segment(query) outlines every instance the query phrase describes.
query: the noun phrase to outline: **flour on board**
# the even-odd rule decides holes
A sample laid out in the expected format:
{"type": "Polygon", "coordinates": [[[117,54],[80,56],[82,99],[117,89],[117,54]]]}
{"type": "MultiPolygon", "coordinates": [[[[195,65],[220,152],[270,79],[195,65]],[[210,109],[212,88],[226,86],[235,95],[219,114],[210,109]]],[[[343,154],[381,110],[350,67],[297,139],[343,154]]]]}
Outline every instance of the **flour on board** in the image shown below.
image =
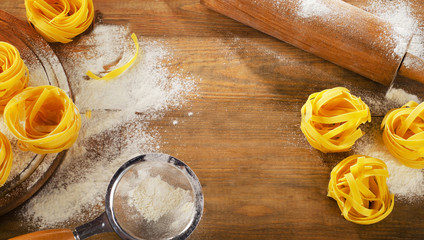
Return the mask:
{"type": "Polygon", "coordinates": [[[123,163],[141,153],[159,151],[161,143],[161,137],[156,129],[150,127],[150,122],[161,118],[168,109],[182,106],[187,95],[195,91],[196,80],[191,75],[178,70],[171,71],[166,65],[166,61],[172,59],[172,53],[162,42],[148,41],[141,37],[140,42],[141,53],[136,62],[119,77],[110,81],[92,80],[87,78],[85,74],[88,69],[101,74],[127,61],[134,53],[128,27],[109,25],[97,25],[91,33],[81,36],[77,41],[61,46],[62,63],[67,74],[75,97],[75,102],[82,112],[91,111],[91,118],[82,116],[82,126],[78,140],[67,153],[64,160],[52,178],[35,197],[26,203],[20,211],[22,221],[36,229],[44,229],[58,226],[65,227],[76,221],[89,221],[96,217],[104,210],[103,203],[107,186],[113,174],[123,163]]]}

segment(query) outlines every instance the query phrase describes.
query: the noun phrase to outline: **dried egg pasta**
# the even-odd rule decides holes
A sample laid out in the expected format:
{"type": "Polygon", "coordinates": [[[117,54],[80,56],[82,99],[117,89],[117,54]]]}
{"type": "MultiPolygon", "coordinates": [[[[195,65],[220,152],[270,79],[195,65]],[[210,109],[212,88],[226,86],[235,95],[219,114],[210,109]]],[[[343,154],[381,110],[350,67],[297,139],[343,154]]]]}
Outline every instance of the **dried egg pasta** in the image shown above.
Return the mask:
{"type": "Polygon", "coordinates": [[[28,69],[21,58],[18,49],[12,45],[8,43],[0,41],[0,111],[3,111],[8,101],[14,96],[23,90],[26,86],[28,82],[29,76],[28,69]]]}
{"type": "Polygon", "coordinates": [[[98,80],[110,80],[119,76],[120,75],[131,66],[136,59],[139,53],[139,43],[136,35],[133,33],[131,36],[132,40],[133,40],[136,47],[136,52],[132,59],[122,66],[118,68],[111,71],[104,76],[103,77],[99,77],[90,71],[89,71],[86,73],[90,78],[98,80]]]}
{"type": "Polygon", "coordinates": [[[91,24],[94,18],[94,8],[92,0],[25,0],[26,13],[28,20],[34,27],[40,35],[41,35],[49,42],[57,42],[66,43],[71,42],[74,37],[84,32],[91,24]]]}
{"type": "Polygon", "coordinates": [[[4,134],[0,132],[0,186],[4,185],[10,173],[11,167],[12,167],[13,157],[12,149],[11,145],[9,141],[4,134]]]}
{"type": "Polygon", "coordinates": [[[393,209],[394,203],[394,195],[389,192],[385,179],[389,176],[386,164],[381,160],[370,157],[359,155],[354,155],[345,159],[335,166],[331,173],[331,178],[328,187],[328,196],[336,200],[344,218],[349,221],[359,224],[372,224],[380,221],[387,217],[393,209]]]}
{"type": "Polygon", "coordinates": [[[361,99],[351,95],[348,89],[341,87],[334,88],[311,94],[301,110],[301,129],[311,146],[323,152],[340,152],[347,151],[352,147],[356,140],[362,136],[363,132],[358,128],[360,124],[371,121],[371,116],[369,108],[361,99]]]}
{"type": "Polygon", "coordinates": [[[383,133],[383,139],[386,146],[391,153],[393,155],[405,165],[412,168],[417,168],[419,169],[424,168],[424,103],[418,104],[415,102],[411,101],[397,109],[393,109],[387,113],[382,122],[381,127],[384,128],[383,133]]]}
{"type": "Polygon", "coordinates": [[[18,140],[19,147],[25,151],[29,150],[39,154],[55,153],[70,148],[72,144],[76,141],[81,125],[81,119],[79,111],[72,101],[62,89],[52,86],[40,86],[38,87],[29,87],[9,101],[4,111],[4,119],[7,127],[18,140]]]}

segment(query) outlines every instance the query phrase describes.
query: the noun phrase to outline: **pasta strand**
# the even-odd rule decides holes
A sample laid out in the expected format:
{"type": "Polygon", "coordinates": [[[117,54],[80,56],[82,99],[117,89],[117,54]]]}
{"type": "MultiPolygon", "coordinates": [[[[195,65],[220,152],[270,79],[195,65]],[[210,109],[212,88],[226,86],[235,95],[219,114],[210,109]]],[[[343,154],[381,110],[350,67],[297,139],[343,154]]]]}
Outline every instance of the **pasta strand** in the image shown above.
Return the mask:
{"type": "Polygon", "coordinates": [[[56,153],[71,147],[76,140],[81,126],[81,117],[78,109],[64,91],[57,87],[53,86],[40,86],[36,87],[29,87],[9,101],[4,111],[4,119],[7,127],[18,140],[19,147],[24,151],[31,151],[39,154],[56,153]]]}
{"type": "Polygon", "coordinates": [[[360,124],[371,121],[371,116],[369,108],[361,99],[351,95],[348,89],[341,87],[334,88],[311,94],[301,110],[301,129],[311,146],[325,153],[330,152],[339,152],[348,151],[353,145],[364,133],[358,128],[360,124]]]}
{"type": "Polygon", "coordinates": [[[29,78],[29,74],[27,66],[24,63],[17,48],[10,44],[5,42],[0,41],[0,111],[3,111],[5,107],[9,100],[17,94],[21,92],[27,85],[29,78]]]}
{"type": "Polygon", "coordinates": [[[424,103],[419,104],[413,101],[410,101],[400,108],[390,110],[383,119],[381,126],[383,129],[383,140],[390,153],[397,158],[400,162],[409,167],[420,169],[424,168],[424,103]]]}
{"type": "Polygon", "coordinates": [[[87,30],[92,23],[94,18],[94,8],[92,0],[25,0],[26,13],[28,21],[32,24],[38,33],[48,42],[57,42],[66,43],[71,42],[73,38],[87,30]]]}
{"type": "Polygon", "coordinates": [[[331,172],[331,176],[328,187],[328,196],[336,200],[339,207],[345,219],[354,223],[366,225],[375,223],[380,221],[387,217],[393,209],[394,203],[394,195],[389,192],[386,182],[387,177],[389,176],[386,164],[381,160],[366,156],[358,155],[354,155],[345,159],[335,166],[331,172]]]}
{"type": "Polygon", "coordinates": [[[136,59],[139,53],[139,43],[136,35],[133,33],[131,36],[132,40],[133,40],[136,47],[136,52],[132,59],[122,66],[118,68],[111,71],[104,76],[103,77],[99,77],[90,71],[87,71],[86,75],[93,79],[100,80],[110,80],[119,76],[120,75],[131,66],[136,59]]]}
{"type": "Polygon", "coordinates": [[[13,159],[12,147],[9,141],[4,134],[0,132],[0,188],[5,183],[10,173],[12,165],[13,159]]]}

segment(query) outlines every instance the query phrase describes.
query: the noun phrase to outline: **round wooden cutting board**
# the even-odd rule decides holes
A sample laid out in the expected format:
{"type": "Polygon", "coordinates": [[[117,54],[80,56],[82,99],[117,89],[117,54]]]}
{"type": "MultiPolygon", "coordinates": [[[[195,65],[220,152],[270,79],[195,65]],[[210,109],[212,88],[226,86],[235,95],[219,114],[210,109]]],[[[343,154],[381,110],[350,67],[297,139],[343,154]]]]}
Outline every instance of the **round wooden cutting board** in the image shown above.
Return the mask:
{"type": "MultiPolygon", "coordinates": [[[[18,19],[5,12],[0,10],[0,41],[8,42],[18,48],[22,57],[30,72],[29,86],[47,85],[51,85],[59,87],[65,91],[71,97],[70,90],[65,72],[59,60],[53,51],[47,43],[29,24],[18,19]]],[[[39,190],[53,173],[60,163],[65,153],[41,155],[33,153],[23,153],[16,145],[16,140],[8,138],[12,143],[14,158],[11,173],[6,183],[0,187],[0,216],[19,206],[39,190]]]]}

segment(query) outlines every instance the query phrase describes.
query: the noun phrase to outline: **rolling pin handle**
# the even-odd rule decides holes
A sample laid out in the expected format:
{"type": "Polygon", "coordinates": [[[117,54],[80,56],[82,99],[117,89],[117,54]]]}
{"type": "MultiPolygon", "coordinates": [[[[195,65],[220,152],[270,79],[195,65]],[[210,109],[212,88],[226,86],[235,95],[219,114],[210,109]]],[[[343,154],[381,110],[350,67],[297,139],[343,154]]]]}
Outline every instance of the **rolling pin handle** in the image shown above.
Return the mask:
{"type": "Polygon", "coordinates": [[[408,52],[405,55],[403,60],[399,68],[398,73],[400,75],[424,84],[424,60],[408,52]]]}
{"type": "Polygon", "coordinates": [[[53,230],[47,230],[36,232],[31,233],[19,236],[9,239],[10,240],[59,240],[57,239],[64,240],[75,240],[75,239],[74,235],[71,230],[67,229],[55,229],[53,230]]]}

